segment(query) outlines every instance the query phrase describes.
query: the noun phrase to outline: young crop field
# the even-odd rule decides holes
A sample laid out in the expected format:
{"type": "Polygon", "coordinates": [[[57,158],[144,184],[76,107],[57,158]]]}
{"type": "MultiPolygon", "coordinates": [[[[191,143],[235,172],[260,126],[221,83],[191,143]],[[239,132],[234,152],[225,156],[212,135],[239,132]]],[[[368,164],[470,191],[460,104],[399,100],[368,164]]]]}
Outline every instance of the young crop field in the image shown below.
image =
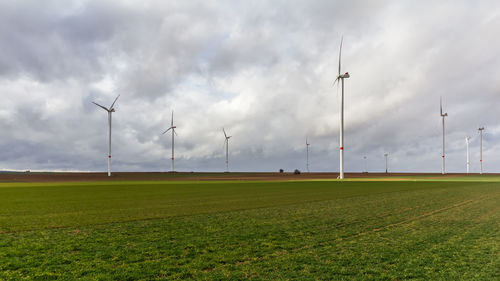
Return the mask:
{"type": "Polygon", "coordinates": [[[468,280],[500,280],[500,183],[497,178],[458,178],[442,181],[424,177],[406,178],[397,180],[367,179],[340,182],[335,180],[299,181],[121,181],[65,183],[0,183],[0,280],[228,280],[468,280]]]}

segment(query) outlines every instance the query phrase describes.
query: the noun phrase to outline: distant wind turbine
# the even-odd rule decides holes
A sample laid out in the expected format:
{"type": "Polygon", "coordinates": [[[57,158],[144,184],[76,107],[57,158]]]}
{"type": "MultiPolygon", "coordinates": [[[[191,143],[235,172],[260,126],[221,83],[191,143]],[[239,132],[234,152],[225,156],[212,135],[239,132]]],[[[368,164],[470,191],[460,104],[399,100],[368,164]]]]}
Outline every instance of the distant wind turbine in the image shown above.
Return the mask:
{"type": "Polygon", "coordinates": [[[362,172],[367,173],[368,173],[367,166],[367,156],[363,156],[364,162],[364,171],[362,172]]]}
{"type": "Polygon", "coordinates": [[[228,165],[228,145],[229,139],[233,136],[227,136],[226,132],[225,131],[223,127],[223,131],[225,138],[224,144],[226,148],[226,172],[229,172],[228,165]]]}
{"type": "Polygon", "coordinates": [[[174,172],[174,134],[177,135],[176,131],[175,133],[176,126],[174,126],[173,116],[173,112],[172,110],[171,125],[166,131],[161,134],[163,134],[167,133],[170,129],[172,133],[171,150],[172,148],[171,157],[171,172],[174,172]]]}
{"type": "Polygon", "coordinates": [[[449,116],[448,115],[447,113],[443,113],[442,104],[442,98],[440,98],[440,115],[442,118],[442,174],[445,174],[445,117],[449,116]]]}
{"type": "Polygon", "coordinates": [[[306,164],[307,172],[310,173],[309,164],[309,149],[310,143],[308,143],[308,139],[306,135],[306,164]]]}
{"type": "Polygon", "coordinates": [[[341,100],[340,105],[341,103],[340,114],[340,148],[339,146],[340,154],[339,180],[340,179],[344,179],[344,149],[343,145],[344,141],[344,89],[344,78],[349,78],[350,76],[348,72],[341,74],[341,54],[343,41],[343,37],[342,37],[340,45],[339,56],[338,75],[333,84],[334,86],[336,82],[337,84],[339,80],[341,80],[342,86],[341,100]]]}
{"type": "Polygon", "coordinates": [[[384,154],[385,158],[385,172],[387,175],[388,171],[388,155],[390,154],[386,153],[384,154]]]}
{"type": "Polygon", "coordinates": [[[98,106],[107,111],[108,113],[109,134],[109,138],[108,155],[108,176],[111,176],[111,172],[110,168],[111,162],[111,141],[112,117],[112,113],[115,112],[114,106],[116,102],[120,95],[118,95],[115,99],[111,106],[108,108],[94,102],[91,102],[98,106]]]}
{"type": "Polygon", "coordinates": [[[469,148],[470,138],[472,137],[468,136],[465,138],[466,142],[466,147],[467,149],[466,150],[467,156],[466,169],[468,175],[470,171],[470,155],[469,148]]]}
{"type": "Polygon", "coordinates": [[[478,130],[480,134],[480,174],[484,173],[483,172],[483,166],[482,149],[482,137],[484,129],[484,127],[480,127],[479,129],[478,127],[478,130]]]}

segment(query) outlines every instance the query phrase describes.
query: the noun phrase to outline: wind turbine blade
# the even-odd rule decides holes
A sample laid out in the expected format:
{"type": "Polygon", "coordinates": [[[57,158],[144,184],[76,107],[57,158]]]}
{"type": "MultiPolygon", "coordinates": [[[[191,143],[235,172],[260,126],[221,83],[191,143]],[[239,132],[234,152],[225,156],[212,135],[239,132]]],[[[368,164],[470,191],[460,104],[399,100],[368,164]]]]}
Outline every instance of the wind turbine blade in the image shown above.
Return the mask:
{"type": "Polygon", "coordinates": [[[223,131],[226,139],[227,139],[227,135],[223,127],[223,131]]]}
{"type": "Polygon", "coordinates": [[[175,130],[174,128],[173,131],[176,136],[178,136],[178,135],[175,130]]]}
{"type": "Polygon", "coordinates": [[[172,109],[171,122],[171,127],[173,127],[173,115],[174,113],[172,109]]]}
{"type": "Polygon", "coordinates": [[[442,105],[442,97],[440,97],[440,114],[442,115],[443,114],[442,105]]]}
{"type": "MultiPolygon", "coordinates": [[[[337,82],[337,86],[336,97],[338,103],[339,101],[339,96],[340,86],[340,82],[337,82]]],[[[337,81],[341,80],[339,79],[341,78],[337,78],[337,81]]]]}
{"type": "Polygon", "coordinates": [[[168,131],[172,129],[172,127],[169,128],[165,131],[161,134],[164,134],[168,132],[168,131]]]}
{"type": "Polygon", "coordinates": [[[113,107],[117,100],[120,96],[120,93],[115,99],[111,106],[110,105],[110,109],[113,109],[113,107]]]}
{"type": "Polygon", "coordinates": [[[338,72],[338,76],[340,76],[341,72],[341,56],[343,41],[343,36],[342,36],[340,45],[339,56],[339,61],[338,72]]]}
{"type": "Polygon", "coordinates": [[[91,102],[98,106],[109,112],[110,110],[103,106],[94,102],[91,102]]]}
{"type": "Polygon", "coordinates": [[[337,78],[336,80],[335,78],[334,84],[333,82],[332,87],[334,87],[337,82],[338,84],[338,80],[341,78],[337,78]]]}

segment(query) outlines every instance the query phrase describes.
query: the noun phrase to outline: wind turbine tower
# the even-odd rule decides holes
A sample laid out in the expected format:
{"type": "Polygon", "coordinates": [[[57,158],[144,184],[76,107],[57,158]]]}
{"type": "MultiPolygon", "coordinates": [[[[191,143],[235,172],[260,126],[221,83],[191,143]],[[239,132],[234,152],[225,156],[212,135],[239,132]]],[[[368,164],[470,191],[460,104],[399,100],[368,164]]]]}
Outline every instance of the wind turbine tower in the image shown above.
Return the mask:
{"type": "Polygon", "coordinates": [[[228,165],[228,143],[229,139],[233,136],[227,136],[226,132],[225,131],[223,127],[223,131],[224,133],[225,139],[224,143],[226,147],[226,172],[229,172],[228,165]]]}
{"type": "Polygon", "coordinates": [[[309,164],[309,149],[310,143],[308,143],[308,139],[306,136],[306,164],[307,172],[310,173],[309,164]]]}
{"type": "Polygon", "coordinates": [[[171,131],[172,136],[171,147],[171,172],[174,172],[174,134],[177,135],[176,131],[175,133],[176,126],[174,126],[173,115],[173,110],[172,112],[171,121],[171,125],[166,131],[161,134],[163,134],[167,133],[170,129],[171,131]]]}
{"type": "Polygon", "coordinates": [[[111,172],[110,168],[111,162],[111,141],[112,117],[112,113],[115,112],[114,106],[116,102],[120,95],[118,95],[115,99],[111,106],[108,108],[94,102],[91,102],[98,106],[107,111],[108,115],[109,134],[108,153],[108,176],[111,176],[111,172]]]}
{"type": "Polygon", "coordinates": [[[478,130],[480,134],[480,174],[484,173],[483,172],[483,166],[482,149],[482,137],[484,129],[484,127],[480,127],[479,129],[478,127],[478,130]]]}
{"type": "Polygon", "coordinates": [[[469,174],[470,170],[470,157],[469,146],[470,138],[472,137],[468,136],[465,138],[466,142],[466,147],[467,159],[466,166],[467,174],[469,174]]]}
{"type": "Polygon", "coordinates": [[[442,173],[444,176],[445,172],[445,117],[449,116],[448,115],[447,113],[443,113],[442,104],[442,98],[440,98],[440,115],[442,118],[442,173]]]}
{"type": "Polygon", "coordinates": [[[343,74],[341,74],[341,54],[343,41],[343,37],[342,37],[340,45],[339,56],[338,75],[333,84],[334,86],[336,82],[337,83],[341,83],[338,81],[341,80],[342,87],[341,100],[340,105],[341,103],[340,112],[340,137],[339,152],[340,158],[339,175],[339,179],[344,179],[344,145],[343,147],[344,139],[344,79],[350,77],[349,73],[347,71],[343,74]]]}

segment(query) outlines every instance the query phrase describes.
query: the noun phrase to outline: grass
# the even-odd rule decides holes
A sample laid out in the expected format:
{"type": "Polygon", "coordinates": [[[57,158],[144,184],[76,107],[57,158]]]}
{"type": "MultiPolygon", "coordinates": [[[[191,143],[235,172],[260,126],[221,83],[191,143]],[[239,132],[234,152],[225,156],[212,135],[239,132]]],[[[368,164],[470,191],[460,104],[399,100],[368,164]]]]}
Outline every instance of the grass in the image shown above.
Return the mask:
{"type": "Polygon", "coordinates": [[[408,280],[498,280],[500,276],[500,192],[498,178],[471,180],[435,181],[420,178],[416,181],[364,181],[238,182],[131,182],[32,184],[0,184],[0,280],[187,280],[240,280],[244,279],[265,280],[408,280]]]}

